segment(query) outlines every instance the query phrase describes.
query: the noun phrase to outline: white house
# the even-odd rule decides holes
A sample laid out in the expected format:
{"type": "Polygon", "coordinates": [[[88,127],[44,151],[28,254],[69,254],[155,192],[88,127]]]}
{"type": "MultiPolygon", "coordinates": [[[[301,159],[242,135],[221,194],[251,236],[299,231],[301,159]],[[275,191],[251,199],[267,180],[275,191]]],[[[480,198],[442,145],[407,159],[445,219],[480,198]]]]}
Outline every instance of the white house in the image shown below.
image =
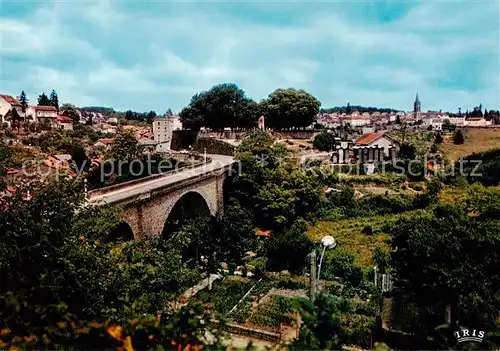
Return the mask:
{"type": "Polygon", "coordinates": [[[357,127],[371,125],[371,120],[369,117],[357,116],[347,116],[342,118],[342,125],[344,126],[348,124],[349,124],[353,127],[357,127]]]}
{"type": "Polygon", "coordinates": [[[474,118],[469,118],[465,120],[465,126],[472,127],[484,127],[492,125],[492,121],[488,121],[483,117],[472,117],[474,118]]]}
{"type": "Polygon", "coordinates": [[[442,130],[442,126],[443,124],[445,119],[439,118],[434,118],[430,120],[430,125],[432,126],[433,130],[440,131],[442,130]]]}
{"type": "Polygon", "coordinates": [[[166,116],[164,117],[157,117],[153,119],[153,134],[154,140],[157,144],[156,149],[158,151],[165,151],[170,150],[172,135],[174,130],[182,130],[182,123],[179,116],[166,116]]]}
{"type": "Polygon", "coordinates": [[[59,115],[58,114],[57,120],[57,124],[59,129],[64,130],[73,130],[73,124],[71,119],[65,116],[59,115]]]}
{"type": "Polygon", "coordinates": [[[456,125],[460,127],[465,126],[465,117],[463,116],[461,117],[445,117],[446,120],[447,118],[450,122],[452,124],[456,125]]]}
{"type": "Polygon", "coordinates": [[[29,106],[26,110],[26,116],[31,116],[34,122],[48,126],[52,128],[57,128],[57,120],[58,114],[57,109],[53,106],[29,106]]]}
{"type": "Polygon", "coordinates": [[[398,143],[386,134],[382,133],[370,133],[363,135],[354,142],[355,146],[362,147],[376,147],[383,148],[385,156],[389,156],[389,148],[398,148],[398,143]]]}
{"type": "Polygon", "coordinates": [[[10,95],[0,94],[0,122],[3,124],[5,121],[4,117],[8,114],[7,113],[13,109],[16,109],[20,116],[24,116],[24,113],[22,111],[22,106],[18,100],[18,99],[11,96],[10,95]]]}

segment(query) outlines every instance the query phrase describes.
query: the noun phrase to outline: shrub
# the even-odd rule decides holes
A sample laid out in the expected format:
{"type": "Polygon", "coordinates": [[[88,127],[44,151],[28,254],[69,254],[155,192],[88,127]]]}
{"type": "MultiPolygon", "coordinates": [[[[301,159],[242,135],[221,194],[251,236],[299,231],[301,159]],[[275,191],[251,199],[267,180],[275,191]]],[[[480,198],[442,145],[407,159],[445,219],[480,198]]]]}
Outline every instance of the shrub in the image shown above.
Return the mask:
{"type": "Polygon", "coordinates": [[[334,149],[335,149],[336,143],[335,136],[332,134],[325,131],[323,131],[314,138],[313,144],[314,148],[315,148],[321,151],[330,151],[334,149]]]}
{"type": "Polygon", "coordinates": [[[456,145],[464,144],[465,141],[464,136],[461,129],[460,131],[460,129],[456,131],[453,136],[453,143],[456,145]]]}
{"type": "Polygon", "coordinates": [[[363,227],[362,233],[363,233],[367,235],[372,235],[373,233],[373,231],[372,226],[368,225],[367,225],[363,227]]]}
{"type": "Polygon", "coordinates": [[[353,255],[342,248],[338,248],[330,253],[325,259],[324,264],[324,276],[328,279],[340,278],[342,282],[352,287],[359,286],[363,278],[363,273],[361,268],[355,264],[353,255]]]}
{"type": "Polygon", "coordinates": [[[380,247],[376,247],[373,253],[372,259],[373,263],[377,266],[380,273],[385,273],[389,266],[390,255],[388,250],[384,249],[380,247]]]}

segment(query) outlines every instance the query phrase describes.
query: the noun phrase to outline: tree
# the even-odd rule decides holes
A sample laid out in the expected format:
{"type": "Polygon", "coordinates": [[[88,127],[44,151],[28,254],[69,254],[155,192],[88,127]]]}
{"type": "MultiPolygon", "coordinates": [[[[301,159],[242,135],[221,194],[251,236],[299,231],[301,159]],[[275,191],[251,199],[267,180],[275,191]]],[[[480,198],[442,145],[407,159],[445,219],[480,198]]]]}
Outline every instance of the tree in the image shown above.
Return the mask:
{"type": "Polygon", "coordinates": [[[51,101],[44,92],[38,97],[38,106],[52,106],[51,101]]]}
{"type": "MultiPolygon", "coordinates": [[[[83,206],[82,184],[60,180],[42,187],[38,185],[30,189],[31,199],[26,201],[27,189],[11,197],[4,197],[2,201],[3,209],[0,213],[0,297],[0,345],[7,339],[7,344],[17,336],[34,336],[31,343],[36,343],[36,348],[65,349],[73,347],[86,335],[74,335],[76,329],[99,325],[104,321],[104,327],[96,334],[107,335],[109,323],[141,325],[133,346],[143,349],[155,348],[155,344],[139,346],[150,334],[152,326],[157,330],[148,341],[162,344],[165,338],[176,340],[176,344],[199,343],[199,338],[205,329],[200,323],[202,313],[191,306],[177,311],[168,311],[167,305],[181,292],[199,278],[195,271],[189,270],[181,260],[182,243],[172,240],[166,241],[159,238],[135,242],[107,243],[107,239],[122,221],[119,212],[111,207],[103,206],[99,207],[83,206]],[[159,309],[166,312],[160,324],[155,319],[159,309]],[[142,323],[149,320],[153,323],[142,323]]],[[[98,349],[116,348],[109,344],[89,344],[98,349]]],[[[82,334],[93,334],[88,330],[82,334]]]]}
{"type": "Polygon", "coordinates": [[[165,114],[167,116],[173,116],[173,113],[171,109],[169,108],[168,108],[165,114]]]}
{"type": "Polygon", "coordinates": [[[306,234],[307,224],[304,220],[297,220],[290,229],[286,229],[282,231],[272,232],[267,251],[267,255],[270,269],[278,271],[286,269],[295,272],[301,271],[307,264],[307,257],[310,253],[313,247],[313,244],[306,234]]]}
{"type": "Polygon", "coordinates": [[[317,114],[318,114],[321,104],[315,97],[303,90],[297,90],[291,88],[287,89],[278,89],[271,93],[268,98],[261,103],[263,113],[266,118],[266,125],[272,128],[279,129],[295,127],[303,128],[309,126],[314,123],[317,114]]]}
{"type": "Polygon", "coordinates": [[[437,133],[435,137],[435,139],[434,143],[436,144],[440,144],[444,141],[443,140],[441,133],[437,133]]]}
{"type": "Polygon", "coordinates": [[[74,125],[78,124],[80,120],[80,116],[75,106],[70,104],[63,104],[61,108],[62,112],[62,115],[67,117],[71,119],[74,125]]]}
{"type": "MultiPolygon", "coordinates": [[[[415,300],[420,308],[425,309],[429,312],[420,316],[422,328],[432,329],[443,322],[444,311],[449,308],[451,315],[451,331],[457,330],[459,314],[461,325],[474,325],[474,328],[493,328],[500,308],[500,276],[495,272],[500,263],[500,223],[498,219],[484,218],[477,211],[472,218],[467,212],[471,210],[459,205],[440,205],[431,213],[420,214],[399,220],[391,229],[392,238],[391,265],[395,271],[396,286],[405,296],[409,296],[415,300]]],[[[475,210],[481,210],[476,205],[475,210]]]]}
{"type": "Polygon", "coordinates": [[[336,145],[337,145],[337,141],[335,140],[335,136],[331,133],[326,132],[322,132],[319,134],[315,136],[313,143],[313,147],[321,151],[329,151],[334,150],[336,145]]]}
{"type": "Polygon", "coordinates": [[[19,100],[20,104],[21,103],[23,113],[24,112],[26,112],[26,108],[28,107],[28,100],[24,90],[23,90],[20,95],[19,100]]]}
{"type": "Polygon", "coordinates": [[[72,146],[71,152],[71,156],[72,160],[75,164],[75,167],[78,172],[85,170],[88,170],[90,167],[90,163],[88,162],[88,158],[85,150],[80,144],[76,143],[72,146]]]}
{"type": "Polygon", "coordinates": [[[411,160],[415,159],[416,153],[416,149],[414,145],[406,143],[403,143],[401,146],[398,154],[399,158],[404,159],[411,160]]]}
{"type": "Polygon", "coordinates": [[[464,144],[465,141],[464,138],[462,131],[460,129],[456,131],[453,137],[453,142],[455,145],[459,145],[464,144]]]}
{"type": "Polygon", "coordinates": [[[152,123],[153,117],[154,119],[157,115],[155,111],[150,111],[147,115],[147,121],[148,123],[152,123]]]}
{"type": "Polygon", "coordinates": [[[58,111],[59,109],[58,96],[55,90],[52,90],[51,94],[50,95],[50,105],[55,107],[58,111]]]}
{"type": "Polygon", "coordinates": [[[189,105],[183,109],[179,115],[183,124],[188,128],[196,130],[202,127],[206,127],[217,131],[221,131],[227,127],[251,128],[256,125],[259,114],[258,106],[256,102],[246,96],[244,91],[234,84],[227,83],[214,86],[209,90],[202,92],[193,96],[189,105]]]}
{"type": "Polygon", "coordinates": [[[112,147],[110,151],[110,158],[117,160],[127,160],[136,158],[140,156],[142,152],[142,149],[138,143],[133,133],[129,131],[120,130],[117,134],[112,147]]]}
{"type": "Polygon", "coordinates": [[[130,120],[132,120],[134,117],[134,115],[132,111],[131,110],[127,110],[125,114],[125,119],[130,120]]]}
{"type": "Polygon", "coordinates": [[[300,311],[302,322],[299,335],[290,345],[289,350],[340,350],[345,343],[345,334],[342,329],[341,318],[350,310],[350,306],[345,301],[326,294],[319,294],[313,302],[303,299],[299,299],[301,306],[300,311]]]}

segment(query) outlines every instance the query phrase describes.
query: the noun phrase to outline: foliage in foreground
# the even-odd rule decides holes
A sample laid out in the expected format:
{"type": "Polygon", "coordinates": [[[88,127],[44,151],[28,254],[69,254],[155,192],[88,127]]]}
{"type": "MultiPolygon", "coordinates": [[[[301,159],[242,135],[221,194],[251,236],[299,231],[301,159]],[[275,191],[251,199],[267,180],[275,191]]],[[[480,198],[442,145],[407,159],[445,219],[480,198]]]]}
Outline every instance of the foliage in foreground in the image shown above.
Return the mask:
{"type": "Polygon", "coordinates": [[[45,330],[60,322],[94,322],[124,323],[145,314],[155,315],[166,308],[179,292],[199,278],[196,270],[188,270],[181,260],[183,246],[160,239],[139,242],[105,243],[120,220],[118,214],[108,207],[92,208],[82,207],[82,198],[74,184],[62,181],[45,187],[31,189],[32,200],[24,200],[22,194],[6,199],[5,210],[0,213],[0,283],[0,329],[7,329],[16,336],[43,335],[45,330]]]}

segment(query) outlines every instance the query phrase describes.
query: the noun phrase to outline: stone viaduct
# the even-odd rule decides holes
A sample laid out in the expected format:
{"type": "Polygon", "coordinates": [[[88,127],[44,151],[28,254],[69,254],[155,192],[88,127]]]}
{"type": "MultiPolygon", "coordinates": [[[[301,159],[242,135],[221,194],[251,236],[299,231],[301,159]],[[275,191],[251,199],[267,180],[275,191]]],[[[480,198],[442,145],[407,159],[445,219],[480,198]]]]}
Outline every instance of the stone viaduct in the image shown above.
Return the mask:
{"type": "Polygon", "coordinates": [[[210,155],[211,161],[203,165],[171,174],[149,177],[142,180],[124,183],[104,189],[89,195],[89,202],[94,204],[105,203],[121,206],[122,210],[122,217],[124,222],[121,226],[123,230],[131,232],[129,238],[138,240],[153,236],[168,235],[174,226],[179,225],[186,219],[190,219],[205,215],[216,215],[222,213],[224,206],[225,187],[232,170],[233,158],[228,156],[210,155]]]}

